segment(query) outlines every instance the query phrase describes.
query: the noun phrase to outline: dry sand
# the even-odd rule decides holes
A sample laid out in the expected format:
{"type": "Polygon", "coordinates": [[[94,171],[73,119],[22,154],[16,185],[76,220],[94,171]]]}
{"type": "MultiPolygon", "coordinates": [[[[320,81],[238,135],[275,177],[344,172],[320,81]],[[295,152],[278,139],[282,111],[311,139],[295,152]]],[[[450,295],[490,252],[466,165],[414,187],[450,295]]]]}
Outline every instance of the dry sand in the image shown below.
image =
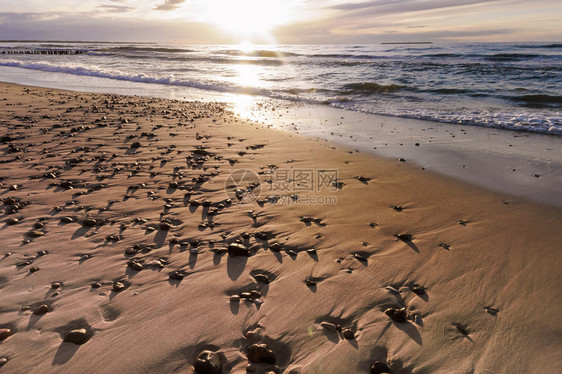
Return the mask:
{"type": "Polygon", "coordinates": [[[220,104],[190,103],[146,98],[80,93],[0,84],[1,187],[0,322],[0,373],[192,373],[199,353],[209,349],[209,369],[221,364],[223,373],[370,373],[387,365],[393,373],[553,373],[562,371],[561,308],[562,210],[474,187],[414,167],[406,162],[374,158],[317,141],[238,120],[220,104]],[[318,180],[281,181],[296,174],[338,177],[320,190],[318,180]],[[250,172],[239,186],[237,169],[254,171],[262,184],[253,186],[250,172]],[[258,201],[250,201],[251,189],[262,192],[258,201]],[[278,203],[267,196],[280,195],[278,203]]]}

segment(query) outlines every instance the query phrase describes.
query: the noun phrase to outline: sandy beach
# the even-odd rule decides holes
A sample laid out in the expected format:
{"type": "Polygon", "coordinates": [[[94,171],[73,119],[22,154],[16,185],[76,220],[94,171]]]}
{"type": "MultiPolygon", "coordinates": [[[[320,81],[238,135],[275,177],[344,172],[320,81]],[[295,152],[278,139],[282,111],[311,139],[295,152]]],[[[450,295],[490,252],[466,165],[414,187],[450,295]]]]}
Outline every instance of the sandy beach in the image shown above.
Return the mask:
{"type": "Polygon", "coordinates": [[[406,160],[380,158],[320,140],[281,131],[238,118],[222,104],[75,92],[0,83],[0,198],[3,206],[0,218],[0,373],[386,373],[554,373],[562,370],[559,312],[562,305],[561,207],[483,189],[421,168],[406,160]]]}

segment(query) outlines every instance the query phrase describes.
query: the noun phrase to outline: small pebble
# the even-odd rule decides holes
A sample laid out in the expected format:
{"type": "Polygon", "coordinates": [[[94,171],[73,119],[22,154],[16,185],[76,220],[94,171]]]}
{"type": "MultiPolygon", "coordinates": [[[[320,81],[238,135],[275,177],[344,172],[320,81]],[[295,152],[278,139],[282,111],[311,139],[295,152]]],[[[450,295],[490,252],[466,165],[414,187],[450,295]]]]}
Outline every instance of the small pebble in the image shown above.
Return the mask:
{"type": "Polygon", "coordinates": [[[355,335],[353,331],[350,329],[344,329],[342,332],[343,335],[345,339],[350,340],[351,340],[355,339],[355,335]]]}
{"type": "Polygon", "coordinates": [[[125,288],[125,287],[124,283],[117,281],[115,282],[114,283],[112,289],[115,292],[120,292],[124,290],[125,288]]]}
{"type": "Polygon", "coordinates": [[[384,363],[379,361],[375,361],[371,366],[370,370],[370,374],[389,374],[391,373],[391,369],[388,365],[384,363]]]}
{"type": "Polygon", "coordinates": [[[330,332],[336,332],[337,330],[337,325],[333,324],[334,323],[325,322],[321,322],[320,325],[322,327],[326,330],[330,332]]]}
{"type": "Polygon", "coordinates": [[[420,296],[427,294],[424,288],[419,286],[414,286],[411,291],[420,296]]]}
{"type": "Polygon", "coordinates": [[[258,344],[252,344],[248,349],[247,357],[250,362],[254,363],[258,363],[275,364],[276,362],[276,356],[274,352],[264,343],[258,344]]]}
{"type": "Polygon", "coordinates": [[[6,339],[10,336],[12,335],[12,333],[11,329],[7,328],[1,328],[0,331],[0,341],[2,341],[6,339]]]}
{"type": "Polygon", "coordinates": [[[405,308],[398,309],[396,308],[389,308],[385,310],[385,314],[391,318],[394,322],[401,323],[405,323],[407,320],[407,316],[405,308]]]}
{"type": "Polygon", "coordinates": [[[45,304],[43,304],[39,306],[33,311],[33,314],[38,315],[43,315],[49,312],[50,310],[49,306],[45,304]]]}
{"type": "Polygon", "coordinates": [[[200,374],[221,374],[222,370],[222,364],[219,356],[214,352],[207,350],[200,352],[194,364],[195,373],[200,374]]]}
{"type": "Polygon", "coordinates": [[[77,329],[71,331],[64,336],[63,342],[68,342],[73,343],[79,345],[86,343],[89,339],[86,329],[77,329]]]}

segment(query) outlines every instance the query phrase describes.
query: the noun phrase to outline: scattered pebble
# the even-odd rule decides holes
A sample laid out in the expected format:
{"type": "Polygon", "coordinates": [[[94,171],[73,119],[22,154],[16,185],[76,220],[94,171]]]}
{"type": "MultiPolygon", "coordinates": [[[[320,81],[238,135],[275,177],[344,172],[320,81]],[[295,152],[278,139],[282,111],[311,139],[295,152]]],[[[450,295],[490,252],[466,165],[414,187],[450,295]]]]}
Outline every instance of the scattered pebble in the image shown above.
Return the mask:
{"type": "Polygon", "coordinates": [[[412,287],[412,292],[413,292],[418,295],[421,296],[426,294],[426,292],[424,288],[420,286],[416,286],[412,287]]]}
{"type": "Polygon", "coordinates": [[[1,328],[0,331],[0,341],[2,341],[6,339],[10,336],[12,335],[12,333],[11,329],[7,328],[1,328]]]}
{"type": "Polygon", "coordinates": [[[265,284],[269,284],[271,282],[266,274],[255,274],[254,277],[254,279],[258,282],[265,284]]]}
{"type": "Polygon", "coordinates": [[[123,282],[117,281],[113,283],[112,291],[113,290],[115,292],[120,292],[124,290],[125,288],[125,284],[123,282]]]}
{"type": "Polygon", "coordinates": [[[43,236],[44,234],[44,233],[38,230],[33,230],[29,232],[28,231],[27,236],[34,238],[37,238],[43,236]]]}
{"type": "Polygon", "coordinates": [[[257,363],[276,364],[276,356],[274,352],[264,343],[258,344],[252,344],[249,348],[248,346],[248,351],[247,356],[249,361],[253,363],[257,363]]]}
{"type": "Polygon", "coordinates": [[[182,273],[178,271],[173,271],[175,272],[170,273],[169,277],[170,279],[180,281],[184,279],[185,277],[186,276],[182,273]]]}
{"type": "Polygon", "coordinates": [[[194,364],[195,373],[200,374],[221,374],[222,370],[222,364],[219,356],[215,353],[209,350],[205,350],[200,353],[197,357],[194,364]]]}
{"type": "Polygon", "coordinates": [[[63,342],[68,342],[73,343],[79,345],[86,343],[89,339],[86,329],[76,329],[71,331],[64,336],[63,342]]]}
{"type": "Polygon", "coordinates": [[[385,314],[391,318],[394,322],[401,323],[405,323],[407,320],[407,316],[406,309],[404,308],[399,309],[395,308],[389,308],[385,310],[385,314]]]}
{"type": "Polygon", "coordinates": [[[394,236],[400,240],[406,242],[411,242],[413,240],[413,236],[410,234],[398,234],[394,236]]]}
{"type": "Polygon", "coordinates": [[[375,361],[371,366],[370,370],[370,374],[390,374],[391,370],[389,366],[385,363],[379,361],[375,361]]]}
{"type": "Polygon", "coordinates": [[[95,289],[101,288],[101,286],[102,286],[100,282],[93,282],[92,284],[91,282],[91,287],[95,289]]]}
{"type": "Polygon", "coordinates": [[[338,330],[338,326],[335,324],[328,322],[321,322],[320,325],[322,327],[326,330],[330,332],[335,332],[338,330]]]}
{"type": "Polygon", "coordinates": [[[49,306],[45,304],[43,304],[34,309],[33,314],[38,315],[43,315],[49,312],[50,310],[49,306]]]}
{"type": "Polygon", "coordinates": [[[341,331],[345,339],[350,340],[354,340],[355,338],[355,333],[350,329],[345,329],[341,331]]]}
{"type": "Polygon", "coordinates": [[[239,243],[232,243],[228,246],[227,250],[229,255],[234,257],[237,256],[249,256],[250,252],[243,244],[239,243]]]}

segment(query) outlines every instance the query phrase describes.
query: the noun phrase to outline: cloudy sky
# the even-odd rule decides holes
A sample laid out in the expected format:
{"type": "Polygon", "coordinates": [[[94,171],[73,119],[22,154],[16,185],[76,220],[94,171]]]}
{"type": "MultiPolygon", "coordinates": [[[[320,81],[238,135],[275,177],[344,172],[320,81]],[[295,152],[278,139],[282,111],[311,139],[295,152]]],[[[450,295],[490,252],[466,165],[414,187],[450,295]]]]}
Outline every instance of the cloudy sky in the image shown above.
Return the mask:
{"type": "Polygon", "coordinates": [[[120,41],[187,43],[238,43],[244,41],[282,43],[352,43],[361,44],[403,41],[562,41],[562,0],[356,0],[352,1],[330,0],[58,0],[0,0],[0,40],[53,40],[120,41]]]}

